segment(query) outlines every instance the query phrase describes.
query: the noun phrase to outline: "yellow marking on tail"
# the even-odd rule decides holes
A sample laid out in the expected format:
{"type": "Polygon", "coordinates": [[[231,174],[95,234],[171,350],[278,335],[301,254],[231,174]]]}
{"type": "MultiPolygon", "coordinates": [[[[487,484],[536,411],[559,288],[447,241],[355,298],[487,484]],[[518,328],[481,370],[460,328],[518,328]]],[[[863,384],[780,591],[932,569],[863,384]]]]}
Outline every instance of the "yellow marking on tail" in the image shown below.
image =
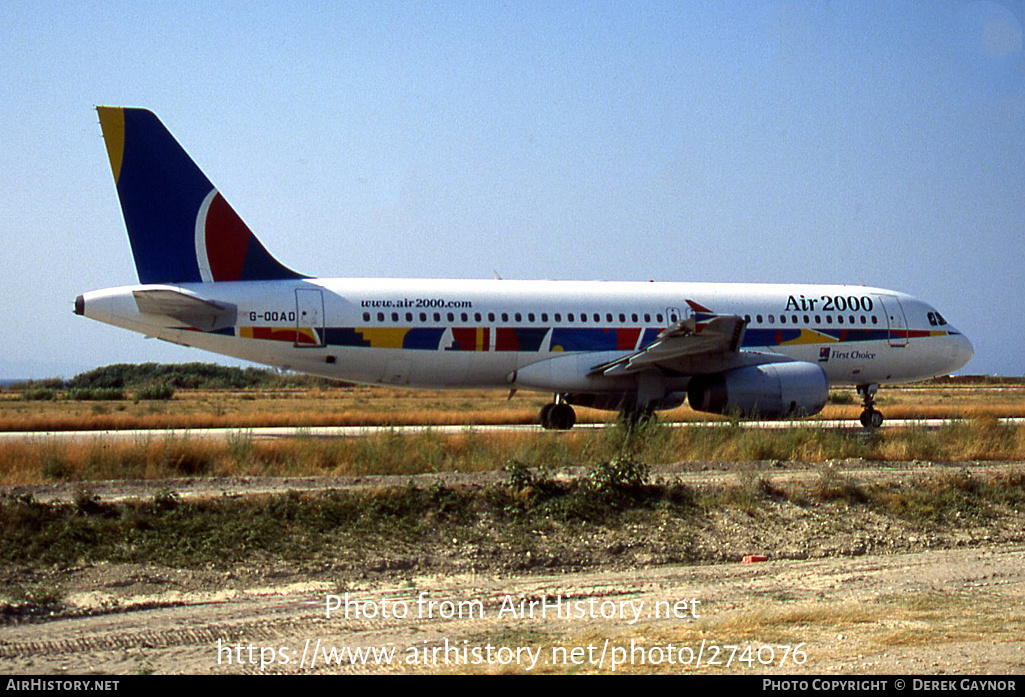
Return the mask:
{"type": "Polygon", "coordinates": [[[125,140],[125,121],[123,108],[113,107],[97,107],[101,128],[105,142],[115,182],[117,185],[123,160],[125,140]]]}

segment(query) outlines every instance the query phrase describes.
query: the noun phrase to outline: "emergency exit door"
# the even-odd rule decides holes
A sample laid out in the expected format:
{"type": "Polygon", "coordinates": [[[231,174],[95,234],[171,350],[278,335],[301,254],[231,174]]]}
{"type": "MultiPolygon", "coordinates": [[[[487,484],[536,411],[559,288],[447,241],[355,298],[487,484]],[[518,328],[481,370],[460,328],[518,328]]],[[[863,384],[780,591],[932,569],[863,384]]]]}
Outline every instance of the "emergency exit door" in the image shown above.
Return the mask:
{"type": "Polygon", "coordinates": [[[315,348],[324,346],[324,308],[323,291],[319,289],[297,289],[295,293],[296,303],[296,329],[294,346],[301,348],[315,348]]]}

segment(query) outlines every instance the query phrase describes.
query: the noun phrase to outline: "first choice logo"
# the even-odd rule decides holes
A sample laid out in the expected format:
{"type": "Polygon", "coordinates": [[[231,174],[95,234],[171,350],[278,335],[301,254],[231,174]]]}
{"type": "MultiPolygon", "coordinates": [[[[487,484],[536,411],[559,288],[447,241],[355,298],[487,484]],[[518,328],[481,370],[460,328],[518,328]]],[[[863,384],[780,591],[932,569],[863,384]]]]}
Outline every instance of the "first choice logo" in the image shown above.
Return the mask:
{"type": "Polygon", "coordinates": [[[803,295],[795,296],[790,294],[784,312],[794,311],[809,312],[819,311],[826,312],[839,311],[872,312],[874,308],[874,302],[870,296],[821,296],[817,298],[808,298],[803,295]],[[821,303],[821,307],[817,307],[817,303],[821,303]]]}

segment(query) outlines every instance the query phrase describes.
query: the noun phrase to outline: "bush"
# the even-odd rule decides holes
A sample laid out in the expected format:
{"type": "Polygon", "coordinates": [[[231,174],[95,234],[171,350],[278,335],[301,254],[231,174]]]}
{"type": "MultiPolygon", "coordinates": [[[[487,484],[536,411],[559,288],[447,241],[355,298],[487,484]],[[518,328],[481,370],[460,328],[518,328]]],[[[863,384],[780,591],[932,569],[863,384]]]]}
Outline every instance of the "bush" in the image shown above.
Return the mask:
{"type": "Polygon", "coordinates": [[[173,398],[175,391],[174,387],[166,383],[160,384],[149,385],[136,389],[134,396],[136,401],[143,400],[170,400],[173,398]]]}
{"type": "Polygon", "coordinates": [[[595,465],[588,474],[588,482],[591,488],[598,493],[605,495],[614,495],[627,492],[635,492],[647,484],[649,476],[649,470],[648,466],[638,461],[628,458],[614,458],[608,462],[595,465]]]}
{"type": "Polygon", "coordinates": [[[27,389],[22,392],[22,399],[29,401],[52,401],[57,399],[57,390],[50,388],[30,388],[32,389],[27,389]]]}

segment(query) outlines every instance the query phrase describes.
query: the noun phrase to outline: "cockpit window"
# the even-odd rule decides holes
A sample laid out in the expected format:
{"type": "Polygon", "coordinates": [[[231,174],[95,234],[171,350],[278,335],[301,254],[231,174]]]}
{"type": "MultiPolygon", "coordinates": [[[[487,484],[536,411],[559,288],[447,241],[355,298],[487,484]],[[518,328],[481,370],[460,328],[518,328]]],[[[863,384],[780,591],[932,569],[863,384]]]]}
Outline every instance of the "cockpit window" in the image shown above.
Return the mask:
{"type": "Polygon", "coordinates": [[[943,326],[947,324],[947,322],[943,316],[939,313],[935,313],[940,326],[943,326]]]}
{"type": "Polygon", "coordinates": [[[938,322],[936,318],[936,314],[930,311],[927,315],[929,322],[931,326],[938,326],[938,322]]]}

